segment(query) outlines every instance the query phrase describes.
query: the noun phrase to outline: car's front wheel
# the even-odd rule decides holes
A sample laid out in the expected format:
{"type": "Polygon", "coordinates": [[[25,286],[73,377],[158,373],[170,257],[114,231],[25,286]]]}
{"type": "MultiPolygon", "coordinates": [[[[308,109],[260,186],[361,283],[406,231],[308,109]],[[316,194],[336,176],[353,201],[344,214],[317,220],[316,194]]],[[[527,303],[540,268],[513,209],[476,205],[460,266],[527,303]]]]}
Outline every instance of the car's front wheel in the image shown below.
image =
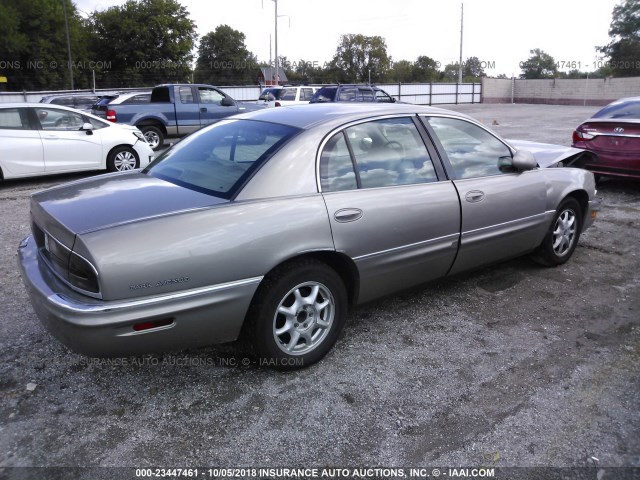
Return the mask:
{"type": "Polygon", "coordinates": [[[533,259],[546,266],[555,266],[560,265],[569,260],[576,248],[580,235],[582,227],[582,215],[580,206],[577,200],[573,198],[566,198],[557,209],[550,228],[546,234],[542,243],[533,256],[533,259]]]}
{"type": "Polygon", "coordinates": [[[107,167],[108,171],[113,172],[126,171],[138,168],[139,164],[138,158],[135,151],[131,147],[121,146],[113,150],[109,155],[107,159],[107,167]]]}
{"type": "Polygon", "coordinates": [[[260,358],[260,364],[286,370],[309,366],[324,357],[334,345],[346,320],[348,310],[346,289],[340,276],[328,266],[315,260],[310,259],[292,263],[266,277],[255,297],[248,318],[248,334],[256,352],[260,358]]]}

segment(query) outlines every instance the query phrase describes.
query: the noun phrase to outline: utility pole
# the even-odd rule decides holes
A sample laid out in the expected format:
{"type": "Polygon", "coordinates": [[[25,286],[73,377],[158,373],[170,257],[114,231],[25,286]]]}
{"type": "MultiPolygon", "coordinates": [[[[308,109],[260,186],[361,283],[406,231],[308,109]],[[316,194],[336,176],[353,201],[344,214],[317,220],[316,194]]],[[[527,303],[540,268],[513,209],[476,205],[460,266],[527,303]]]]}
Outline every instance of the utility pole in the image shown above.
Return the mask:
{"type": "Polygon", "coordinates": [[[68,63],[70,78],[71,90],[74,90],[74,84],[72,64],[71,48],[70,41],[68,22],[67,17],[66,0],[62,0],[64,15],[68,52],[68,63]]]}
{"type": "Polygon", "coordinates": [[[278,0],[273,0],[275,3],[275,79],[276,85],[279,85],[279,70],[278,47],[278,0]]]}
{"type": "Polygon", "coordinates": [[[461,17],[460,40],[460,44],[459,67],[459,83],[462,83],[463,79],[463,69],[462,60],[463,38],[463,25],[464,9],[464,5],[465,4],[461,3],[461,17]]]}

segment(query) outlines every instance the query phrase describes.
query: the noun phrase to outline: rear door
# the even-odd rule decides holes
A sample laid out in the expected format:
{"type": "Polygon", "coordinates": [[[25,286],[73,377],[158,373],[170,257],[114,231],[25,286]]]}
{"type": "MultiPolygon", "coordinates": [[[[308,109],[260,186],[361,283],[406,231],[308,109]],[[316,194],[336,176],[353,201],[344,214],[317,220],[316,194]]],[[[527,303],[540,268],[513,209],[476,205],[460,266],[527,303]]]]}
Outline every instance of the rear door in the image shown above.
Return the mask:
{"type": "Polygon", "coordinates": [[[410,115],[353,124],[333,133],[322,146],[319,162],[320,185],[328,211],[336,249],[354,259],[359,271],[361,280],[359,301],[364,301],[445,275],[454,261],[459,241],[460,213],[459,199],[453,184],[439,175],[432,160],[435,150],[425,144],[419,132],[420,128],[410,115]]]}
{"type": "Polygon", "coordinates": [[[424,120],[441,152],[461,201],[462,220],[460,249],[451,273],[455,273],[519,255],[531,250],[540,242],[550,220],[549,212],[545,212],[546,202],[546,181],[540,169],[516,173],[510,166],[512,153],[509,147],[487,130],[469,120],[439,116],[424,116],[424,120]]]}
{"type": "Polygon", "coordinates": [[[178,132],[181,135],[192,133],[201,127],[201,121],[200,106],[198,100],[197,92],[193,86],[175,86],[174,91],[175,107],[178,132]]]}
{"type": "Polygon", "coordinates": [[[46,107],[35,107],[34,111],[41,126],[39,133],[42,140],[45,172],[58,172],[80,170],[100,169],[104,167],[104,160],[101,137],[101,132],[97,130],[83,131],[82,127],[85,122],[82,113],[44,106],[46,107]]]}
{"type": "Polygon", "coordinates": [[[39,132],[32,125],[30,121],[27,108],[0,108],[0,167],[5,178],[44,173],[44,162],[42,142],[39,132]]]}

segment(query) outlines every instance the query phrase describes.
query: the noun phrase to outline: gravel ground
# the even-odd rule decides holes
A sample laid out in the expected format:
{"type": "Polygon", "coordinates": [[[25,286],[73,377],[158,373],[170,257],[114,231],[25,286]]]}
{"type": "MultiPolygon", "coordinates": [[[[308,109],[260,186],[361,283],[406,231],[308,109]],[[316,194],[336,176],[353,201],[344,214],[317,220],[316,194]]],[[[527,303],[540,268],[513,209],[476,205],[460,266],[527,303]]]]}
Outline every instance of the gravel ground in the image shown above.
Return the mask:
{"type": "MultiPolygon", "coordinates": [[[[327,467],[396,466],[595,467],[640,467],[640,251],[637,233],[640,220],[640,184],[604,180],[598,187],[605,204],[595,225],[583,235],[572,260],[560,268],[543,268],[523,258],[444,280],[358,308],[350,317],[341,340],[323,362],[294,373],[280,373],[246,362],[242,348],[235,344],[120,361],[93,360],[70,352],[50,336],[36,319],[17,271],[16,251],[19,241],[29,233],[28,196],[36,190],[81,176],[4,182],[0,187],[0,306],[0,476],[19,476],[20,470],[6,467],[87,466],[171,467],[200,466],[327,467]]],[[[569,144],[572,128],[596,110],[591,107],[515,105],[462,105],[452,107],[478,118],[505,137],[569,144]]]]}

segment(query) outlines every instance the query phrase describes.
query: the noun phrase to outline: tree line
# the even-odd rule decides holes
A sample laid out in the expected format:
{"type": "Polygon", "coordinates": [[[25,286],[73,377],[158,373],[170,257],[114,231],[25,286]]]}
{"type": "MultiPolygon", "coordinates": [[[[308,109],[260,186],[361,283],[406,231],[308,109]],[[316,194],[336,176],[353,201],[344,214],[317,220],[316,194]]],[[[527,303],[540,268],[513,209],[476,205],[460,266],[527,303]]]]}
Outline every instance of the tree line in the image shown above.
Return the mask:
{"type": "MultiPolygon", "coordinates": [[[[0,33],[0,76],[7,80],[0,85],[11,91],[74,88],[90,88],[94,81],[101,88],[150,86],[165,82],[196,82],[222,85],[257,84],[260,67],[269,66],[246,48],[244,33],[223,24],[198,39],[195,23],[178,0],[129,0],[122,5],[82,15],[71,0],[3,0],[0,4],[0,17],[4,20],[0,33]]],[[[341,36],[332,59],[322,63],[306,60],[278,59],[291,83],[371,82],[376,83],[457,81],[460,67],[457,63],[443,65],[425,54],[412,61],[406,60],[394,61],[388,54],[384,37],[347,34],[341,36]]],[[[614,8],[610,30],[611,43],[598,49],[604,57],[601,65],[583,65],[570,61],[558,61],[541,49],[532,49],[530,57],[520,63],[521,78],[578,78],[586,76],[589,70],[591,76],[640,76],[640,0],[625,0],[614,8]]],[[[469,57],[462,64],[464,82],[478,81],[485,73],[485,64],[476,57],[469,57]]]]}

